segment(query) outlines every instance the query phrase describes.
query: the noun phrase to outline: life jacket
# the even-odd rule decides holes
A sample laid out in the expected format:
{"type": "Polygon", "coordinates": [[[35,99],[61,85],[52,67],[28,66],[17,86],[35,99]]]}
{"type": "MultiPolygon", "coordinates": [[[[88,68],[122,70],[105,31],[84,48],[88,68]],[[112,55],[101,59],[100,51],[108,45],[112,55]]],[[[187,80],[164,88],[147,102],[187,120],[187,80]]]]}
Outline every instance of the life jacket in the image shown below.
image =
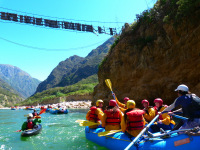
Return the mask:
{"type": "Polygon", "coordinates": [[[185,95],[189,97],[191,102],[190,103],[186,108],[182,109],[183,111],[183,115],[190,118],[190,119],[195,118],[200,118],[200,98],[194,94],[187,94],[185,95]]]}
{"type": "MultiPolygon", "coordinates": [[[[156,116],[158,114],[158,112],[162,112],[166,107],[163,105],[158,108],[154,106],[154,109],[156,110],[156,116]],[[159,110],[163,109],[162,111],[159,110]],[[164,109],[163,109],[164,108],[164,109]]],[[[163,120],[163,118],[162,115],[159,115],[159,120],[163,120]]]]}
{"type": "Polygon", "coordinates": [[[27,129],[33,129],[34,124],[33,124],[32,120],[30,123],[28,120],[27,125],[27,129]]]}
{"type": "Polygon", "coordinates": [[[92,106],[90,109],[91,111],[89,115],[89,120],[94,120],[96,122],[100,121],[100,118],[99,120],[98,115],[95,114],[95,112],[97,109],[97,107],[96,106],[92,106]]]}
{"type": "Polygon", "coordinates": [[[127,129],[130,130],[135,130],[142,129],[144,128],[144,124],[143,117],[144,111],[142,110],[133,110],[131,111],[126,113],[126,114],[129,118],[129,120],[127,124],[127,129]]]}
{"type": "Polygon", "coordinates": [[[121,111],[117,110],[114,114],[113,111],[109,111],[105,110],[104,113],[107,115],[106,122],[107,125],[119,125],[121,121],[120,119],[120,115],[119,112],[121,111]]]}
{"type": "Polygon", "coordinates": [[[33,114],[32,112],[33,116],[37,116],[38,115],[37,112],[33,112],[33,114]]]}
{"type": "Polygon", "coordinates": [[[149,116],[149,112],[151,108],[155,108],[152,106],[148,106],[148,107],[147,111],[144,107],[145,114],[146,112],[149,116]]]}

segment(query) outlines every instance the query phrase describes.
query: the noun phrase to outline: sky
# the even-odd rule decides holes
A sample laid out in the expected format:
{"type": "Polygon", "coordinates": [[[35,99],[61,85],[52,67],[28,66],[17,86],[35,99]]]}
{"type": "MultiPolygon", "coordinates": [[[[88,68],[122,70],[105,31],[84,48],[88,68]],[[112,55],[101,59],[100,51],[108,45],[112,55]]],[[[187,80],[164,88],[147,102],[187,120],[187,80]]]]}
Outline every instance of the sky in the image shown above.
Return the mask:
{"type": "MultiPolygon", "coordinates": [[[[94,49],[105,42],[105,41],[112,36],[105,34],[97,34],[86,32],[61,29],[56,29],[28,24],[2,20],[0,18],[0,64],[7,64],[15,66],[28,73],[32,77],[42,81],[46,79],[54,68],[61,62],[74,55],[77,55],[81,57],[85,57],[94,49]],[[37,47],[35,48],[29,48],[31,47],[37,47]]],[[[157,0],[100,0],[59,0],[0,0],[0,12],[5,12],[14,13],[20,15],[24,15],[37,17],[41,17],[45,19],[49,19],[77,23],[92,25],[97,29],[98,26],[116,28],[118,32],[120,31],[125,22],[131,24],[135,19],[137,14],[139,14],[145,10],[152,7],[157,0]]]]}

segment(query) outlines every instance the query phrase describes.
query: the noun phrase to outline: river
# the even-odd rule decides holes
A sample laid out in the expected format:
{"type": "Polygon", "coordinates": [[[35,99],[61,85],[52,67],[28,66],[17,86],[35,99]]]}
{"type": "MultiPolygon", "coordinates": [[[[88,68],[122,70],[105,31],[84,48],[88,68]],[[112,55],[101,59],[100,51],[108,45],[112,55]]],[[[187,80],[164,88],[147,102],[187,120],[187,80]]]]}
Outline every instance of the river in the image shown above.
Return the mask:
{"type": "Polygon", "coordinates": [[[33,150],[45,150],[43,149],[58,150],[64,149],[71,150],[102,150],[106,148],[100,146],[90,141],[85,138],[85,134],[84,127],[80,127],[78,123],[75,123],[76,120],[81,119],[85,119],[86,114],[88,110],[84,109],[69,109],[69,114],[55,115],[48,113],[41,114],[42,126],[43,128],[40,134],[34,136],[28,137],[21,137],[21,132],[13,132],[22,128],[21,126],[26,119],[25,115],[34,111],[28,110],[0,110],[0,150],[20,150],[24,149],[33,150]]]}

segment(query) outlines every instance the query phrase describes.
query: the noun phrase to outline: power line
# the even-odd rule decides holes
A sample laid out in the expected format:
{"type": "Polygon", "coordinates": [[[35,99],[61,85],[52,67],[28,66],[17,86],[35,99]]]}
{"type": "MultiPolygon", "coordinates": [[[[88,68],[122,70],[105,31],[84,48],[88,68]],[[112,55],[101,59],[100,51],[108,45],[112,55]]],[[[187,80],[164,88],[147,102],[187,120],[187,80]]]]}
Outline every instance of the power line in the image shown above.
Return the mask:
{"type": "Polygon", "coordinates": [[[65,51],[82,49],[94,46],[101,43],[105,41],[106,40],[97,43],[85,46],[73,48],[63,49],[53,49],[43,48],[32,46],[19,43],[6,39],[2,37],[0,37],[0,39],[13,44],[24,47],[28,48],[41,50],[48,51],[65,51]]]}
{"type": "Polygon", "coordinates": [[[89,22],[104,23],[116,23],[114,24],[119,23],[126,23],[124,22],[112,22],[98,21],[93,21],[81,20],[71,19],[63,18],[48,16],[42,15],[30,13],[25,12],[21,11],[19,11],[7,8],[1,7],[0,8],[3,9],[9,10],[22,13],[29,14],[34,16],[34,15],[38,16],[51,18],[58,19],[68,20],[72,21],[85,22],[89,22]]]}

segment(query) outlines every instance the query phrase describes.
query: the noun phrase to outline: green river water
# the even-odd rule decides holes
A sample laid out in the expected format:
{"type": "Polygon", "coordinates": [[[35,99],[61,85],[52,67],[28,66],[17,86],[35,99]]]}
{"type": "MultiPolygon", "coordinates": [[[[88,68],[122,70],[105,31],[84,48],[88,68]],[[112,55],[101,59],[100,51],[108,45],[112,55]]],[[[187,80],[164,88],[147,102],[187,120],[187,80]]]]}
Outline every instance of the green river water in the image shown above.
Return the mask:
{"type": "Polygon", "coordinates": [[[13,132],[20,129],[23,122],[26,121],[26,117],[23,116],[34,111],[28,110],[0,110],[0,150],[20,150],[24,149],[33,150],[60,150],[64,149],[75,150],[102,150],[106,148],[100,146],[90,141],[85,138],[85,134],[84,127],[80,127],[78,123],[75,123],[76,120],[81,119],[85,119],[86,114],[88,110],[84,109],[69,109],[69,114],[55,115],[49,113],[45,113],[41,115],[42,125],[43,128],[40,134],[34,136],[28,137],[21,137],[21,132],[13,132]]]}

